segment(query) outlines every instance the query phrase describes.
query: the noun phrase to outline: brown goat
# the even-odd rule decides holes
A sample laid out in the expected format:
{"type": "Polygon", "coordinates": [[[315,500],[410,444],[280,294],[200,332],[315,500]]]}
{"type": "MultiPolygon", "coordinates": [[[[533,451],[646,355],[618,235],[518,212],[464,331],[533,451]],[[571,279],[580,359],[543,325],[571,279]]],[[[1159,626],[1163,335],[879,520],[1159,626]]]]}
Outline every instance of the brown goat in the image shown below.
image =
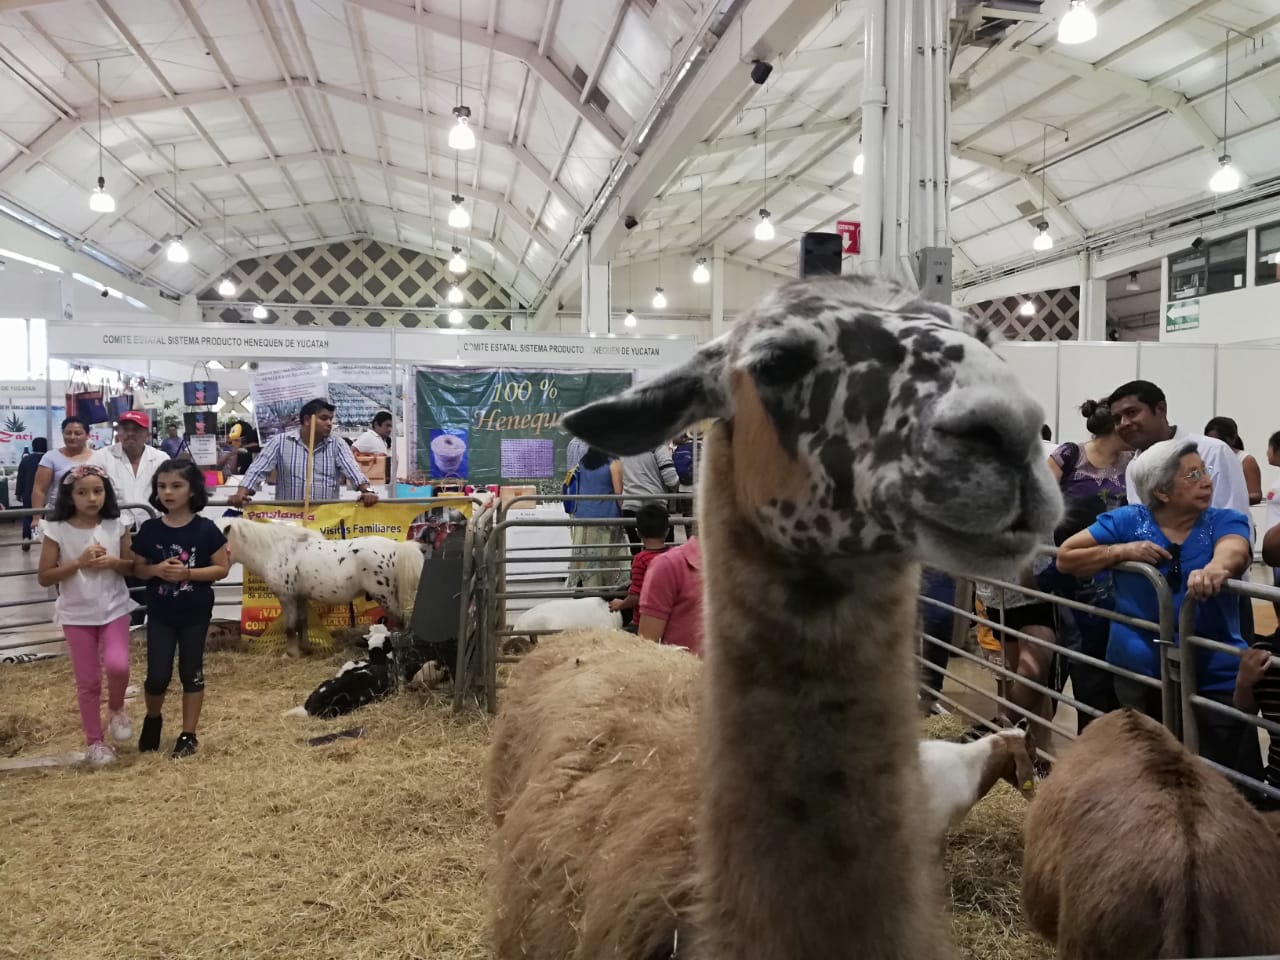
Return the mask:
{"type": "Polygon", "coordinates": [[[1280,914],[1274,901],[1280,886],[1280,842],[1269,825],[1221,775],[1207,766],[1154,720],[1126,709],[1095,720],[1042,783],[1026,817],[1022,899],[1029,924],[1057,946],[1059,960],[1131,960],[1280,953],[1280,914]]]}

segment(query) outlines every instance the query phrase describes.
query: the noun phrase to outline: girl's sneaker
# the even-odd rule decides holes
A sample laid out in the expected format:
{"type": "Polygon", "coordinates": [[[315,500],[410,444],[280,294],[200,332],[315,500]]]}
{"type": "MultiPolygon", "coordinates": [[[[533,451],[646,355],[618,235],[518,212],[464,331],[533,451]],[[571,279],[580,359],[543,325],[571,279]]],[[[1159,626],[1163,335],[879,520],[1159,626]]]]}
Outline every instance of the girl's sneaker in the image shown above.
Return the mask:
{"type": "Polygon", "coordinates": [[[127,742],[131,740],[133,735],[133,729],[130,721],[124,709],[110,712],[108,731],[112,739],[118,742],[127,742]]]}
{"type": "Polygon", "coordinates": [[[196,735],[192,733],[182,732],[177,739],[171,756],[174,758],[181,758],[190,756],[196,753],[198,746],[198,741],[196,735]]]}
{"type": "Polygon", "coordinates": [[[113,762],[116,758],[114,749],[106,743],[100,741],[89,745],[86,751],[86,761],[93,766],[101,766],[113,762]]]}
{"type": "Polygon", "coordinates": [[[138,752],[153,752],[158,751],[161,739],[162,717],[146,715],[144,718],[138,744],[138,752]]]}

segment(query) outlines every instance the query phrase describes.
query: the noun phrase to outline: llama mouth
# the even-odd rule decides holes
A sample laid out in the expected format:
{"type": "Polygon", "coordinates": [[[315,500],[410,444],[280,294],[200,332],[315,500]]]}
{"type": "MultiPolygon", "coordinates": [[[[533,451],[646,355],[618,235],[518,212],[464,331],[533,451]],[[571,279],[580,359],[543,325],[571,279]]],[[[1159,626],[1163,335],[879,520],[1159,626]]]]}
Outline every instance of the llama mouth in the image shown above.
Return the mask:
{"type": "Polygon", "coordinates": [[[1029,527],[1022,515],[1001,529],[981,531],[959,529],[943,522],[923,517],[918,518],[921,532],[920,545],[924,553],[923,561],[944,566],[960,564],[962,568],[953,571],[959,573],[1007,573],[1029,559],[1042,540],[1042,535],[1029,527]]]}

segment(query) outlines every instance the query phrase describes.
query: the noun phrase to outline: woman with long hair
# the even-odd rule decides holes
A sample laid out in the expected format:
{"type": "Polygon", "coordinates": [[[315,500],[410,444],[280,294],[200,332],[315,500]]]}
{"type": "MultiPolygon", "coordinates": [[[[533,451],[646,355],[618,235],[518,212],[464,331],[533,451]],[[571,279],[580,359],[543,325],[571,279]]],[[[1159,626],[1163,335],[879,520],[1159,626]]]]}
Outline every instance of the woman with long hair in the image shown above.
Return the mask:
{"type": "MultiPolygon", "coordinates": [[[[607,546],[622,542],[621,527],[608,525],[573,526],[571,531],[573,548],[568,581],[571,587],[600,589],[614,584],[621,578],[609,576],[601,570],[616,561],[598,559],[602,553],[607,553],[607,546]]],[[[595,447],[589,447],[570,475],[575,478],[575,492],[581,495],[621,495],[623,490],[622,468],[618,459],[595,447]]],[[[566,510],[576,519],[617,519],[621,517],[618,500],[577,499],[566,501],[566,510]]]]}

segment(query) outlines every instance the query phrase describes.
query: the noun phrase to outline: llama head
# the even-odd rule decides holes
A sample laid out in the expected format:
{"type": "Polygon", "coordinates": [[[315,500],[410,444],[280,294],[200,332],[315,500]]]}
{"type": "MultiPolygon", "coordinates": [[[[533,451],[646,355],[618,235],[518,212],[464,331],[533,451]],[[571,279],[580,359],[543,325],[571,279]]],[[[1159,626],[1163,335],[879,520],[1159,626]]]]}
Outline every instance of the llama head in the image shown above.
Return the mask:
{"type": "Polygon", "coordinates": [[[1061,511],[1061,500],[1040,445],[1041,410],[990,347],[991,332],[957,310],[921,300],[916,293],[889,281],[869,278],[794,281],[773,292],[728,333],[703,347],[686,363],[618,395],[565,415],[562,425],[587,442],[623,456],[646,451],[703,418],[724,420],[731,438],[734,493],[740,510],[765,538],[787,552],[809,557],[851,557],[896,550],[927,557],[930,563],[955,572],[1008,574],[1050,533],[1061,511]]]}

